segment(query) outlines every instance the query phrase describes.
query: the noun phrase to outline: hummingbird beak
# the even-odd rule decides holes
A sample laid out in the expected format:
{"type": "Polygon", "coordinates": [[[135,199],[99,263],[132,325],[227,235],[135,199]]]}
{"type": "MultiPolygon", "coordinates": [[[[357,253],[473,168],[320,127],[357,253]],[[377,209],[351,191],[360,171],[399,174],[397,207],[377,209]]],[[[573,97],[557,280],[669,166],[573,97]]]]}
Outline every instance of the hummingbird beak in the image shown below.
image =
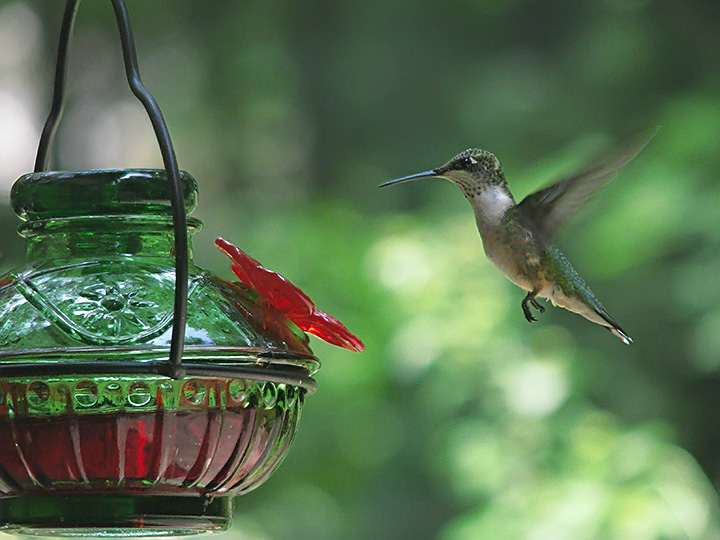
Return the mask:
{"type": "Polygon", "coordinates": [[[438,176],[436,169],[427,171],[415,174],[397,179],[389,181],[380,185],[380,188],[387,186],[401,183],[410,181],[421,178],[436,177],[438,176]]]}

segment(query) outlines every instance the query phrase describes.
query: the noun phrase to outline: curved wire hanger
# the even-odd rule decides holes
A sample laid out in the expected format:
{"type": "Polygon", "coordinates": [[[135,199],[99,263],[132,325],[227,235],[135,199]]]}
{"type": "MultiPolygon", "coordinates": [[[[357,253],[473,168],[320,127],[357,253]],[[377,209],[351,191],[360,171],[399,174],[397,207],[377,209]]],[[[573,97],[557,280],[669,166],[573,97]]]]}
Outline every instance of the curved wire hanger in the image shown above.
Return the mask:
{"type": "MultiPolygon", "coordinates": [[[[157,102],[143,84],[140,77],[133,35],[127,10],[124,0],[111,0],[117,21],[127,79],[130,89],[144,107],[151,121],[158,142],[170,187],[170,197],[173,221],[176,283],[175,281],[174,315],[169,361],[158,369],[163,374],[178,380],[185,375],[182,359],[186,327],[189,263],[186,214],[182,189],[177,161],[166,123],[157,102]]],[[[42,172],[48,169],[51,148],[64,110],[69,48],[80,0],[67,0],[61,27],[55,73],[52,106],[42,132],[35,164],[35,172],[42,172]]]]}

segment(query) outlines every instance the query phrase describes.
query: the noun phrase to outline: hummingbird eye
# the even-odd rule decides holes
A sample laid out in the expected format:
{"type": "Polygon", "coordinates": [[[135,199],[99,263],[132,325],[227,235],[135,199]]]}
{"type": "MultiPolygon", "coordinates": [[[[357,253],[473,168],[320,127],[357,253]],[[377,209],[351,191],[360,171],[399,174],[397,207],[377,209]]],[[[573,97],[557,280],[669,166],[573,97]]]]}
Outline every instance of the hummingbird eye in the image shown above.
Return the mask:
{"type": "Polygon", "coordinates": [[[464,157],[457,162],[456,168],[459,169],[464,169],[469,168],[477,164],[476,160],[470,157],[464,157]]]}

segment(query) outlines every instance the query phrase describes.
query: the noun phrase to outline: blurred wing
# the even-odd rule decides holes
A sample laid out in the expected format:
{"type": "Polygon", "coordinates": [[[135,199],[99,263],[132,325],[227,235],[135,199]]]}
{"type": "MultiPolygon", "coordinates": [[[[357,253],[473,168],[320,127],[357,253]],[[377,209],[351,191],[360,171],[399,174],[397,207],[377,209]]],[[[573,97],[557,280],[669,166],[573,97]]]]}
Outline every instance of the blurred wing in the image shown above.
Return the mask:
{"type": "Polygon", "coordinates": [[[656,128],[641,133],[630,140],[618,150],[593,166],[571,177],[560,181],[527,196],[517,205],[518,213],[531,220],[533,224],[541,234],[547,238],[551,238],[565,221],[592,195],[609,181],[616,173],[636,156],[647,144],[657,131],[656,128]]]}

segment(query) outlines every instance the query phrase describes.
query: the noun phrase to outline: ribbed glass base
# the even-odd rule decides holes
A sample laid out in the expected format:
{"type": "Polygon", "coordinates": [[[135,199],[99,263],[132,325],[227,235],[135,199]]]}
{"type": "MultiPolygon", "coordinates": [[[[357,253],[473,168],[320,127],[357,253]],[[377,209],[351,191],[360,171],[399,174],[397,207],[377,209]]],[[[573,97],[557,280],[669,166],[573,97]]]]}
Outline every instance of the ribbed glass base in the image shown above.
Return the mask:
{"type": "Polygon", "coordinates": [[[128,495],[121,496],[85,495],[56,495],[28,496],[0,499],[0,529],[5,533],[39,536],[85,537],[170,536],[180,536],[225,531],[231,524],[232,497],[216,497],[210,500],[204,497],[128,495]]]}

